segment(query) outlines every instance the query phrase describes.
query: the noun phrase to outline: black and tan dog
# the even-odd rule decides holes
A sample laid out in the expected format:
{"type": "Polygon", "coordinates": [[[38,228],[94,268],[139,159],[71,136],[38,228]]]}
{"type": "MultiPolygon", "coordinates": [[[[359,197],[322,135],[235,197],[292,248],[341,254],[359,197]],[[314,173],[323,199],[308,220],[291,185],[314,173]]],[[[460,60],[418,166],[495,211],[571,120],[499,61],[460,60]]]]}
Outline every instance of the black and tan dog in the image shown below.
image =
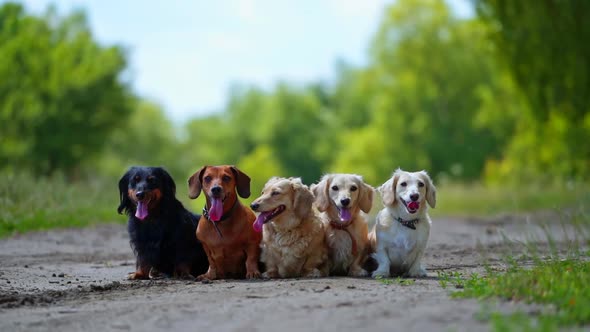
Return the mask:
{"type": "Polygon", "coordinates": [[[120,214],[124,212],[129,216],[128,223],[128,231],[130,238],[130,243],[136,257],[136,272],[129,274],[129,279],[150,279],[168,276],[183,278],[188,278],[199,275],[207,271],[208,265],[207,257],[195,234],[200,216],[190,213],[175,196],[176,190],[175,183],[169,174],[161,167],[131,167],[119,181],[120,204],[117,210],[120,214]]]}

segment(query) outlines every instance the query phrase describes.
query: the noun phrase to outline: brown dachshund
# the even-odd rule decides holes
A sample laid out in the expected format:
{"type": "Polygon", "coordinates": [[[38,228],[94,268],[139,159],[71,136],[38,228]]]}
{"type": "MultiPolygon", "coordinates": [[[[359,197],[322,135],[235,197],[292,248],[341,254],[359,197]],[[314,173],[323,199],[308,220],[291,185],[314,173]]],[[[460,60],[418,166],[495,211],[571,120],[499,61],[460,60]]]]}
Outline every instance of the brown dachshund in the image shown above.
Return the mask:
{"type": "Polygon", "coordinates": [[[258,266],[260,251],[261,233],[255,232],[253,226],[256,216],[249,208],[242,205],[236,195],[247,199],[250,195],[250,178],[234,166],[204,166],[188,179],[189,197],[193,199],[197,198],[202,190],[206,196],[206,205],[196,231],[196,236],[203,245],[209,261],[209,270],[204,274],[200,275],[197,279],[249,278],[260,278],[260,272],[258,266]]]}

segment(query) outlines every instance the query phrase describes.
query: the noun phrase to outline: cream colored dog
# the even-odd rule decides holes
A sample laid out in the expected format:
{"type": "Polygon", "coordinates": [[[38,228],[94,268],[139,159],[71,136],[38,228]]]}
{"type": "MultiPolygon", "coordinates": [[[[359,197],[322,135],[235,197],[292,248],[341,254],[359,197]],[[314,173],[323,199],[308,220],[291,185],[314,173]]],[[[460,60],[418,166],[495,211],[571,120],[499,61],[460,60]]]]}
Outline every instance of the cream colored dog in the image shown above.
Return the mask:
{"type": "Polygon", "coordinates": [[[368,272],[362,268],[367,258],[369,246],[368,237],[368,227],[367,222],[361,211],[368,213],[372,206],[374,189],[363,181],[362,176],[351,174],[328,174],[323,176],[320,182],[312,187],[315,198],[315,202],[326,229],[326,238],[329,252],[330,274],[337,275],[346,275],[358,277],[368,276],[368,272]]]}
{"type": "Polygon", "coordinates": [[[436,204],[436,189],[427,173],[423,171],[410,173],[397,169],[392,177],[379,188],[385,208],[378,213],[375,227],[369,236],[373,247],[376,251],[372,256],[380,266],[372,273],[372,277],[396,275],[412,277],[419,277],[427,275],[425,268],[420,263],[429,237],[431,220],[427,212],[426,201],[433,209],[436,204]]]}
{"type": "Polygon", "coordinates": [[[312,206],[314,198],[312,193],[307,186],[303,184],[299,178],[283,178],[273,177],[265,185],[261,196],[250,205],[255,212],[260,212],[254,224],[255,229],[263,232],[261,260],[266,266],[266,272],[262,273],[265,278],[309,277],[326,277],[328,272],[327,251],[324,226],[312,206]]]}

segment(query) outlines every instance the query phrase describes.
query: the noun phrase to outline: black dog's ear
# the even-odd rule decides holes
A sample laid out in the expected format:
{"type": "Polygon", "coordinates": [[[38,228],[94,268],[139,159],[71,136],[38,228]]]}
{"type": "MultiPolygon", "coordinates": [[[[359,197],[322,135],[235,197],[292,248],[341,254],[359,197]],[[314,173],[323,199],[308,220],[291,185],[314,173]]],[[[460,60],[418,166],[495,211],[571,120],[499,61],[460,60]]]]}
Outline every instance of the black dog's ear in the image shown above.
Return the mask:
{"type": "Polygon", "coordinates": [[[131,204],[131,202],[128,196],[128,191],[129,181],[131,174],[135,171],[136,167],[131,167],[122,177],[119,181],[119,193],[120,203],[116,211],[121,215],[124,210],[128,211],[131,204]]]}
{"type": "Polygon", "coordinates": [[[208,166],[204,166],[195,173],[188,179],[189,193],[189,198],[194,199],[196,199],[200,194],[202,187],[202,179],[204,171],[206,170],[208,166]]]}
{"type": "Polygon", "coordinates": [[[250,189],[250,184],[251,180],[250,177],[241,171],[236,167],[235,166],[231,166],[231,170],[232,170],[236,178],[236,183],[237,191],[240,197],[244,198],[248,198],[251,194],[250,189]]]}
{"type": "Polygon", "coordinates": [[[172,197],[174,197],[176,193],[176,186],[174,181],[170,174],[162,167],[155,167],[154,170],[162,182],[162,186],[164,191],[165,196],[172,197]]]}

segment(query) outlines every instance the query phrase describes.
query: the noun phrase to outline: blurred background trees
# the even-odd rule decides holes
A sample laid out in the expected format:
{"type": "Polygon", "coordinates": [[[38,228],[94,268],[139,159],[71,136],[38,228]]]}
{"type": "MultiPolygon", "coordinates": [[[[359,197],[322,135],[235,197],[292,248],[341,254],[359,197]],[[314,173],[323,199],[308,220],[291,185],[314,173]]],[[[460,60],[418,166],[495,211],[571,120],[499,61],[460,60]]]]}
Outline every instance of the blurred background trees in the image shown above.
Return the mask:
{"type": "Polygon", "coordinates": [[[77,12],[61,18],[51,7],[42,18],[31,16],[18,4],[8,3],[0,8],[0,166],[6,169],[29,169],[35,173],[47,175],[59,170],[73,174],[82,162],[99,154],[113,129],[124,123],[132,111],[129,101],[131,97],[129,89],[121,76],[127,65],[126,57],[121,47],[101,46],[94,40],[83,13],[77,12]]]}
{"type": "Polygon", "coordinates": [[[173,125],[161,107],[132,93],[125,79],[126,55],[122,47],[99,45],[93,38],[83,14],[78,12],[62,17],[50,8],[42,18],[29,15],[20,5],[7,3],[0,8],[0,166],[5,172],[24,168],[39,175],[61,172],[68,174],[98,173],[115,178],[130,164],[165,165],[180,183],[204,164],[235,164],[252,176],[255,194],[271,175],[301,176],[306,183],[317,181],[324,172],[352,172],[361,174],[375,186],[386,180],[395,168],[426,169],[439,180],[503,182],[587,180],[590,163],[590,43],[590,26],[583,21],[590,15],[590,2],[582,0],[544,1],[474,0],[477,17],[457,19],[443,0],[399,0],[384,10],[381,22],[370,45],[370,63],[360,69],[341,61],[336,64],[336,80],[296,85],[281,81],[268,90],[246,85],[234,85],[223,111],[173,125]]]}

